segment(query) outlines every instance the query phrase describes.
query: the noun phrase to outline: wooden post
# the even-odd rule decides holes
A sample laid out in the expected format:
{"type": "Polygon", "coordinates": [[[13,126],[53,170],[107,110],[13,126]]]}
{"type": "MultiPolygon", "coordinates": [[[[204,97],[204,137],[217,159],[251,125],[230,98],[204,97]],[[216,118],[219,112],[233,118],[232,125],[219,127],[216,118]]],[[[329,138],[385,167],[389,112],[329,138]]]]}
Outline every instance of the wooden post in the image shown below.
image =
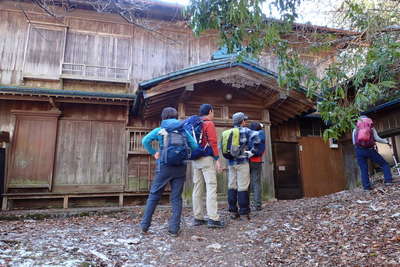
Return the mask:
{"type": "Polygon", "coordinates": [[[8,209],[8,200],[7,196],[3,196],[2,206],[2,210],[5,211],[8,209]]]}
{"type": "Polygon", "coordinates": [[[222,119],[225,120],[229,120],[229,107],[226,105],[225,104],[222,108],[222,119]]]}
{"type": "Polygon", "coordinates": [[[274,179],[273,170],[274,172],[273,159],[272,151],[271,134],[271,125],[270,121],[269,110],[263,110],[263,116],[262,120],[265,122],[264,129],[266,137],[266,149],[263,155],[262,181],[263,193],[264,198],[271,199],[275,199],[274,179]]]}
{"type": "Polygon", "coordinates": [[[119,207],[123,207],[124,197],[123,193],[120,193],[119,196],[119,207]]]}
{"type": "Polygon", "coordinates": [[[68,203],[69,199],[67,195],[64,196],[63,207],[64,209],[68,209],[68,205],[69,207],[68,203]]]}
{"type": "Polygon", "coordinates": [[[178,115],[179,119],[184,119],[185,117],[185,108],[184,103],[179,103],[178,106],[178,115]]]}

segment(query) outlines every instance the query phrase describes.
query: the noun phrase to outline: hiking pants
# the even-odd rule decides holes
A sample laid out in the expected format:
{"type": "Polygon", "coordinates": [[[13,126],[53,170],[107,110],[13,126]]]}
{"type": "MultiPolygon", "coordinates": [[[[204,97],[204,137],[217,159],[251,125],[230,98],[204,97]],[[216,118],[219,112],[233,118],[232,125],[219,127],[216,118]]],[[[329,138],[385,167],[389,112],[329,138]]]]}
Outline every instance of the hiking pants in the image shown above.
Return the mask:
{"type": "Polygon", "coordinates": [[[392,176],[390,168],[388,164],[378,152],[373,148],[364,148],[356,146],[355,148],[357,161],[360,168],[361,174],[361,181],[364,189],[368,189],[371,188],[368,171],[368,164],[367,159],[370,159],[381,167],[384,173],[384,181],[387,182],[392,182],[392,176]]]}
{"type": "Polygon", "coordinates": [[[248,162],[244,162],[240,164],[228,165],[228,199],[229,211],[237,213],[237,211],[241,215],[245,215],[250,213],[249,199],[249,195],[248,191],[250,182],[250,171],[248,162]],[[237,203],[240,206],[238,211],[237,203]]]}
{"type": "Polygon", "coordinates": [[[156,172],[147,201],[144,214],[142,219],[141,224],[142,229],[147,229],[150,227],[153,214],[158,203],[167,184],[169,183],[171,188],[170,198],[170,202],[172,207],[172,214],[169,221],[169,230],[173,232],[178,232],[180,228],[182,208],[182,196],[183,188],[185,180],[186,172],[186,165],[178,166],[168,166],[164,164],[161,164],[159,160],[157,162],[156,172]]]}
{"type": "Polygon", "coordinates": [[[204,185],[206,189],[206,206],[208,218],[218,222],[219,218],[218,212],[217,193],[217,179],[215,167],[214,160],[211,156],[206,156],[193,161],[192,165],[193,169],[193,184],[194,184],[192,197],[193,205],[194,218],[199,220],[204,219],[204,206],[203,202],[204,190],[204,185]]]}
{"type": "Polygon", "coordinates": [[[257,207],[261,207],[262,204],[261,193],[262,190],[261,185],[262,163],[260,162],[250,162],[250,177],[251,179],[250,186],[253,197],[254,205],[257,207]]]}

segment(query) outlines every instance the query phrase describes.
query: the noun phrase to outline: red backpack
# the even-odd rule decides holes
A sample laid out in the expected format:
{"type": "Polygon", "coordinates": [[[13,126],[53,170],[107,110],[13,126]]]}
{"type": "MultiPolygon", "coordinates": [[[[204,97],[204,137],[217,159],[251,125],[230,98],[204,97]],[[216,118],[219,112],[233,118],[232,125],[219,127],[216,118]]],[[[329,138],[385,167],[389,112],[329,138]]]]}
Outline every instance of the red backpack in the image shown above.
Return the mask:
{"type": "Polygon", "coordinates": [[[369,118],[360,118],[357,122],[356,126],[355,141],[356,145],[362,147],[367,148],[371,148],[375,145],[375,141],[373,135],[372,129],[373,127],[373,123],[371,119],[369,118]]]}

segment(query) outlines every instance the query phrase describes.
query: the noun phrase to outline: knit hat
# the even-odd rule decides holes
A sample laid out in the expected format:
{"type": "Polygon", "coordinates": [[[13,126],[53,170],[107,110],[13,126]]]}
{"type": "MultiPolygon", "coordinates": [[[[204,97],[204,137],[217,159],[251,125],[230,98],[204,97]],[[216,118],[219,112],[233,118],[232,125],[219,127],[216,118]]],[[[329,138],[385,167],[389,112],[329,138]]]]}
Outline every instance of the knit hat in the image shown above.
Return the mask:
{"type": "Polygon", "coordinates": [[[235,125],[239,125],[243,122],[242,121],[249,119],[248,118],[243,112],[237,112],[232,115],[233,124],[235,125]]]}
{"type": "Polygon", "coordinates": [[[205,116],[209,114],[210,110],[213,110],[213,108],[211,104],[202,104],[199,109],[199,115],[201,116],[205,116]]]}

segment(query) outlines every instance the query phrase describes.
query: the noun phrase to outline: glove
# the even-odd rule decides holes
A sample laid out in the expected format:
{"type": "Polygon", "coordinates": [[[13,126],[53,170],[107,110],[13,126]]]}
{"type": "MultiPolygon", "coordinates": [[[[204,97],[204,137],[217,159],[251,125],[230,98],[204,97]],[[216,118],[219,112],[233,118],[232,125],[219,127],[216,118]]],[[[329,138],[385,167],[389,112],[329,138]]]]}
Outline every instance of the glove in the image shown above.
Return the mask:
{"type": "Polygon", "coordinates": [[[249,158],[250,158],[255,155],[250,151],[244,151],[245,155],[249,158]]]}

